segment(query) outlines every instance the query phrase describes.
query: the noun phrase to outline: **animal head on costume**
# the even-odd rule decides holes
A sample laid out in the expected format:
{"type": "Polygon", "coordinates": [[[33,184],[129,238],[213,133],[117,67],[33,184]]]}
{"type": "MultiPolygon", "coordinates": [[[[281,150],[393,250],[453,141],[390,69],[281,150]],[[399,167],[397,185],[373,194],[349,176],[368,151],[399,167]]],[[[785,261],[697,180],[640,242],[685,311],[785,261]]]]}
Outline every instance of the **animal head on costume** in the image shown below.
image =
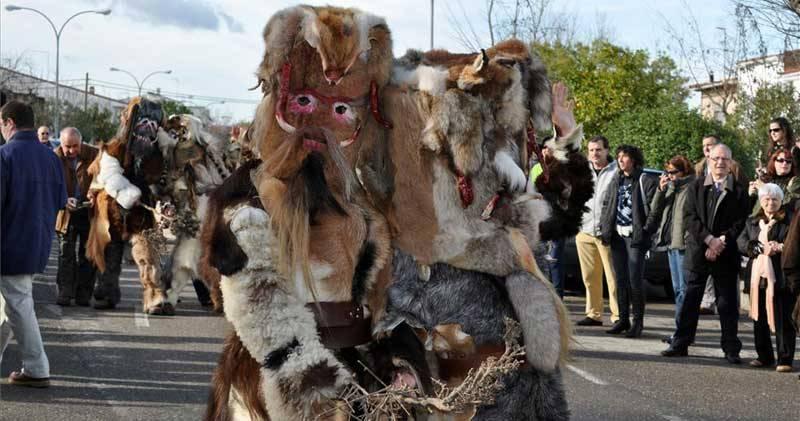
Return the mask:
{"type": "Polygon", "coordinates": [[[264,31],[265,53],[258,71],[259,79],[266,96],[254,119],[260,156],[266,157],[281,144],[286,135],[294,136],[296,131],[314,128],[325,128],[329,133],[328,141],[335,139],[346,149],[345,154],[351,164],[355,163],[364,138],[374,141],[376,125],[390,126],[380,115],[378,95],[381,88],[388,82],[392,61],[391,36],[385,22],[382,18],[353,9],[326,7],[297,6],[277,12],[268,22],[264,31]]]}

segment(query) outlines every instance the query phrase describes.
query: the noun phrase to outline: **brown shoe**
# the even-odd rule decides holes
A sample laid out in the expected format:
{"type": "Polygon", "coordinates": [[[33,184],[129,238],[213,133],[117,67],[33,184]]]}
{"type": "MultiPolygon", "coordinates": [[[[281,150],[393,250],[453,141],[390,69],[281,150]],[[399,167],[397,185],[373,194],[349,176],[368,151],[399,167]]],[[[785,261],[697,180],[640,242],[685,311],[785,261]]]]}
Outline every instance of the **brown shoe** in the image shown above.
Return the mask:
{"type": "Polygon", "coordinates": [[[8,380],[9,384],[28,387],[39,388],[47,388],[50,386],[50,382],[49,378],[34,378],[29,376],[22,371],[15,371],[10,374],[8,380]]]}
{"type": "Polygon", "coordinates": [[[789,373],[793,371],[793,369],[791,365],[778,365],[776,368],[776,372],[785,373],[789,373]]]}

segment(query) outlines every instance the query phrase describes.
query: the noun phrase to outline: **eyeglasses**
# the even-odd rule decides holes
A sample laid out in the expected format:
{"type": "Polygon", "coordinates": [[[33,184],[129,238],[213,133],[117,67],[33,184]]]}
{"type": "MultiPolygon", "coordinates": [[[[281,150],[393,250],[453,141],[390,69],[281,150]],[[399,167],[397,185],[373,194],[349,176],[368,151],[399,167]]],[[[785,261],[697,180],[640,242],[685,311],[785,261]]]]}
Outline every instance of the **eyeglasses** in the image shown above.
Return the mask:
{"type": "Polygon", "coordinates": [[[782,128],[771,128],[767,131],[770,133],[777,132],[781,132],[782,130],[782,128]]]}
{"type": "Polygon", "coordinates": [[[710,157],[710,160],[714,162],[727,162],[731,160],[731,158],[723,157],[710,157]]]}
{"type": "Polygon", "coordinates": [[[669,170],[665,172],[669,175],[675,175],[680,173],[682,171],[678,170],[669,170]]]}
{"type": "Polygon", "coordinates": [[[792,160],[788,159],[781,158],[777,158],[776,160],[775,158],[775,162],[783,164],[790,164],[790,166],[793,162],[792,160]]]}
{"type": "Polygon", "coordinates": [[[39,133],[42,135],[49,135],[49,132],[41,132],[43,133],[39,133]]]}

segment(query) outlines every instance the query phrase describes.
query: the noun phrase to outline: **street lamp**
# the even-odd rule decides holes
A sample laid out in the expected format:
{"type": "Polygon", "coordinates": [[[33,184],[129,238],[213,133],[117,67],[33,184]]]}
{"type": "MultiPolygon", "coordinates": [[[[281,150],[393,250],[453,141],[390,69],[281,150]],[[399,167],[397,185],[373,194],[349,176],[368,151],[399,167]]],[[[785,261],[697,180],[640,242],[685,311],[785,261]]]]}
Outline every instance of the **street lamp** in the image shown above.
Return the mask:
{"type": "Polygon", "coordinates": [[[11,5],[7,5],[6,10],[10,12],[21,10],[27,10],[39,14],[47,20],[54,32],[56,39],[56,78],[55,83],[56,87],[55,98],[55,110],[54,127],[57,134],[60,128],[60,102],[59,79],[60,38],[63,31],[68,22],[79,15],[92,13],[104,15],[109,15],[112,9],[88,10],[78,12],[66,19],[59,29],[56,29],[56,26],[50,18],[42,12],[33,8],[11,5]]]}
{"type": "Polygon", "coordinates": [[[148,74],[144,77],[140,83],[136,76],[126,70],[114,67],[111,67],[109,70],[113,72],[122,72],[132,77],[137,85],[138,89],[138,95],[141,96],[142,88],[146,80],[150,77],[156,74],[171,74],[173,70],[161,70],[152,72],[148,74]]]}

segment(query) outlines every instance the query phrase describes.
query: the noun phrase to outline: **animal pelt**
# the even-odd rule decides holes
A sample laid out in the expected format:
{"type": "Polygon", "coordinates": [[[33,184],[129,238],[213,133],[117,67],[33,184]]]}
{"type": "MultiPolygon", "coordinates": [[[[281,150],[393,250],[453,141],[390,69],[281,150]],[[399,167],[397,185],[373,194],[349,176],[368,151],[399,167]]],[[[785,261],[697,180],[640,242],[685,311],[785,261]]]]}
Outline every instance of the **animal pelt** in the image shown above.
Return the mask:
{"type": "MultiPolygon", "coordinates": [[[[277,419],[299,419],[324,409],[344,385],[352,381],[353,373],[337,354],[321,345],[313,314],[305,305],[317,301],[354,301],[368,305],[369,314],[381,314],[386,285],[376,281],[389,253],[389,233],[383,218],[371,208],[360,191],[335,139],[323,130],[303,130],[287,140],[257,168],[244,176],[234,173],[236,188],[228,192],[228,206],[222,209],[216,201],[221,194],[212,193],[208,217],[222,220],[222,228],[215,227],[216,237],[234,240],[219,253],[243,254],[243,258],[230,262],[210,256],[207,261],[219,263],[225,312],[248,351],[263,365],[260,375],[265,405],[270,416],[277,419]],[[259,182],[263,210],[247,206],[230,206],[253,189],[246,181],[259,182]]],[[[203,237],[214,231],[205,224],[203,237]]]]}
{"type": "Polygon", "coordinates": [[[553,204],[550,218],[540,224],[540,229],[542,240],[547,241],[576,235],[580,229],[583,214],[586,209],[585,203],[590,199],[594,192],[594,186],[587,159],[580,151],[580,145],[583,138],[582,127],[580,125],[571,132],[560,138],[554,139],[548,142],[547,146],[563,156],[547,160],[548,176],[537,178],[535,185],[536,191],[541,194],[549,203],[553,204]]]}
{"type": "Polygon", "coordinates": [[[354,9],[323,7],[297,6],[280,11],[271,18],[264,30],[265,53],[257,74],[266,94],[259,107],[254,118],[252,138],[260,156],[267,156],[283,142],[284,137],[298,129],[313,127],[324,127],[342,144],[347,162],[362,175],[361,180],[369,184],[368,195],[379,209],[387,209],[393,183],[389,174],[384,129],[390,123],[384,120],[379,106],[383,88],[388,82],[392,64],[392,45],[391,34],[382,18],[354,9]]]}
{"type": "Polygon", "coordinates": [[[391,34],[383,18],[352,8],[296,6],[277,11],[268,22],[263,32],[266,49],[257,74],[266,93],[277,93],[279,85],[279,77],[282,67],[287,61],[296,66],[303,63],[313,64],[315,71],[307,73],[305,85],[314,88],[330,85],[338,86],[340,92],[348,92],[348,96],[360,96],[366,94],[372,79],[381,87],[388,82],[391,70],[392,56],[391,34]],[[316,55],[314,59],[309,59],[309,54],[316,55]]]}
{"type": "MultiPolygon", "coordinates": [[[[417,262],[410,256],[395,250],[393,274],[395,280],[389,290],[387,315],[378,329],[406,324],[421,332],[423,338],[430,338],[427,346],[439,355],[449,347],[435,344],[443,327],[458,326],[458,340],[465,342],[465,335],[473,346],[503,345],[504,321],[506,317],[516,318],[514,300],[527,300],[525,307],[539,314],[525,330],[526,352],[534,363],[506,376],[502,393],[498,394],[494,405],[479,407],[474,420],[565,420],[569,417],[563,384],[558,366],[565,350],[558,339],[562,332],[555,307],[561,305],[559,299],[548,292],[546,284],[522,271],[505,278],[458,269],[444,264],[431,265],[428,277],[420,279],[417,262]],[[515,297],[502,285],[509,282],[524,282],[530,285],[532,294],[526,297],[515,297]]],[[[437,378],[439,372],[435,370],[431,373],[437,378]]]]}
{"type": "Polygon", "coordinates": [[[384,105],[388,115],[404,115],[389,133],[389,145],[394,171],[393,214],[402,230],[392,239],[398,248],[413,255],[423,264],[444,262],[463,268],[504,276],[522,267],[520,260],[531,253],[528,249],[539,241],[538,224],[549,215],[549,203],[532,196],[521,196],[498,202],[498,217],[481,218],[489,204],[502,188],[502,182],[494,166],[483,162],[472,175],[474,199],[467,207],[463,205],[452,167],[447,155],[438,154],[423,145],[421,134],[430,111],[431,101],[427,94],[419,92],[406,92],[390,86],[386,90],[384,105]],[[522,231],[528,246],[512,240],[510,228],[522,231]]]}

